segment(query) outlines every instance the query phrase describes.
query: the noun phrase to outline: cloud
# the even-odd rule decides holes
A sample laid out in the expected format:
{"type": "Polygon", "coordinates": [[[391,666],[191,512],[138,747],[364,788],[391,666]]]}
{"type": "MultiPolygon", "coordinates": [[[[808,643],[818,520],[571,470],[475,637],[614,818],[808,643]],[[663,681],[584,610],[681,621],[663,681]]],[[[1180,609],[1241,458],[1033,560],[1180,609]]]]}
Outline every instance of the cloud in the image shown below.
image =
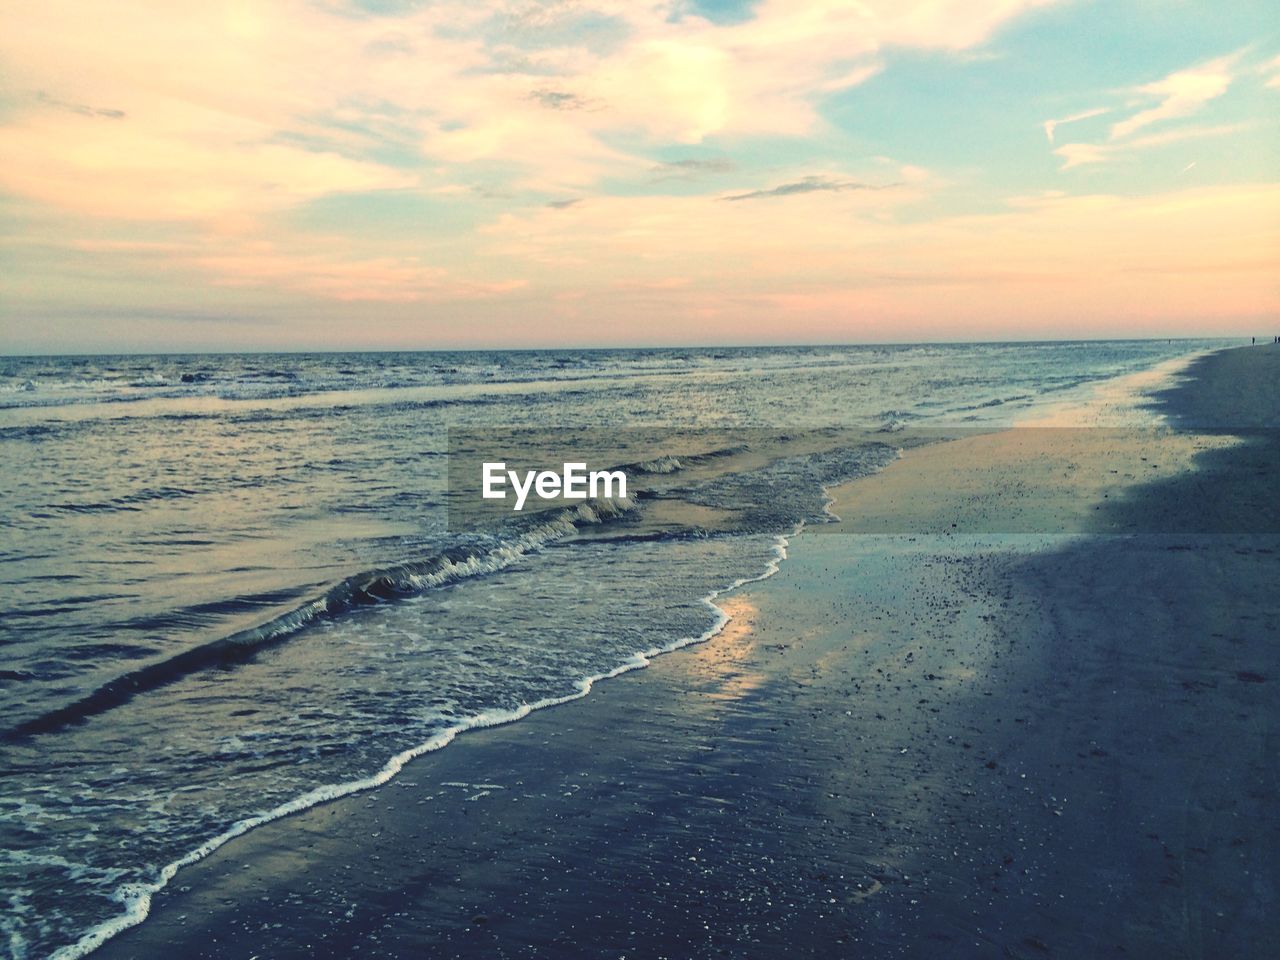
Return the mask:
{"type": "Polygon", "coordinates": [[[1113,125],[1109,134],[1112,140],[1122,139],[1149,125],[1194,114],[1210,101],[1224,94],[1233,81],[1233,67],[1240,54],[1235,54],[1213,60],[1195,67],[1172,73],[1159,81],[1138,87],[1135,92],[1142,97],[1160,99],[1158,104],[1113,125]]]}
{"type": "Polygon", "coordinates": [[[570,199],[556,200],[547,202],[545,206],[552,209],[566,209],[582,202],[581,198],[574,198],[570,199]]]}
{"type": "Polygon", "coordinates": [[[540,89],[530,93],[529,98],[544,107],[555,110],[580,110],[588,107],[588,102],[576,94],[556,90],[540,89]]]}
{"type": "Polygon", "coordinates": [[[728,158],[686,158],[673,161],[665,161],[651,167],[650,171],[655,180],[674,179],[692,179],[697,176],[733,172],[736,168],[736,164],[728,158]]]}
{"type": "MultiPolygon", "coordinates": [[[[690,15],[680,0],[633,4],[612,0],[479,4],[456,0],[355,10],[339,0],[279,0],[269,5],[174,0],[160,8],[144,0],[119,0],[111,5],[52,0],[24,7],[18,28],[0,35],[8,85],[46,91],[37,111],[13,110],[0,124],[0,142],[13,169],[0,172],[0,188],[42,201],[77,207],[92,215],[155,218],[223,216],[243,205],[248,214],[321,195],[464,180],[456,168],[487,163],[508,180],[492,190],[578,189],[608,177],[649,175],[654,151],[713,137],[804,135],[823,127],[817,106],[831,93],[862,82],[880,69],[886,48],[973,51],[1007,21],[1048,0],[997,0],[976,13],[964,0],[921,0],[916,3],[760,0],[747,19],[721,25],[690,15]],[[41,115],[54,108],[72,118],[129,116],[116,132],[82,130],[41,115]]],[[[690,164],[664,170],[665,175],[695,172],[690,164]]],[[[716,173],[711,161],[697,172],[716,173]]]]}
{"type": "Polygon", "coordinates": [[[1060,119],[1051,119],[1043,122],[1043,128],[1049,143],[1054,143],[1056,129],[1061,126],[1109,113],[1109,108],[1095,108],[1076,113],[1060,119]]]}
{"type": "MultiPolygon", "coordinates": [[[[1052,151],[1064,160],[1061,169],[1100,164],[1150,148],[1181,140],[1224,135],[1244,128],[1239,125],[1171,129],[1161,133],[1135,136],[1148,127],[1190,117],[1227,92],[1236,77],[1238,62],[1244,54],[1243,50],[1171,73],[1159,80],[1122,91],[1127,97],[1129,110],[1141,104],[1155,102],[1112,124],[1105,141],[1092,143],[1079,142],[1063,144],[1052,151]]],[[[1054,145],[1056,129],[1062,125],[1116,111],[1121,108],[1095,108],[1060,119],[1045,121],[1044,128],[1049,144],[1054,145]]]]}
{"type": "Polygon", "coordinates": [[[901,185],[896,183],[873,185],[850,180],[844,180],[821,176],[808,176],[799,180],[783,184],[770,188],[722,197],[723,200],[736,202],[745,200],[806,194],[817,192],[834,192],[872,190],[884,190],[901,185]]]}
{"type": "Polygon", "coordinates": [[[787,310],[788,335],[829,341],[945,328],[954,335],[973,336],[976,330],[1012,333],[1030,317],[1059,336],[1115,332],[1123,322],[1167,336],[1175,317],[1185,332],[1203,328],[1211,318],[1254,316],[1280,308],[1280,292],[1274,284],[1273,253],[1280,241],[1280,186],[1266,184],[1206,186],[1135,197],[1108,194],[1031,196],[996,212],[917,219],[893,215],[914,198],[910,183],[895,191],[799,194],[789,203],[720,203],[697,197],[602,197],[563,213],[537,209],[504,215],[485,229],[485,256],[540,265],[529,290],[552,300],[557,292],[572,290],[583,317],[597,316],[606,303],[615,322],[659,340],[680,341],[693,321],[698,335],[739,341],[778,336],[778,311],[787,310]],[[689,281],[664,291],[662,280],[679,276],[689,281]],[[637,290],[632,299],[614,291],[637,290]]]}
{"type": "MultiPolygon", "coordinates": [[[[548,233],[595,215],[602,193],[645,191],[664,178],[715,180],[736,168],[719,153],[758,138],[821,137],[797,148],[823,154],[831,123],[821,109],[831,94],[865,82],[903,49],[955,57],[978,50],[1001,26],[1048,0],[994,0],[977,10],[969,0],[759,1],[746,18],[718,24],[689,13],[683,0],[631,3],[615,0],[377,3],[356,10],[348,0],[275,0],[271,3],[127,0],[47,0],[23,6],[0,40],[7,89],[44,92],[9,101],[0,119],[0,197],[25,219],[57,222],[64,233],[119,243],[181,241],[173,251],[149,253],[146,269],[78,288],[101,300],[109,284],[130,285],[141,300],[167,270],[256,303],[270,297],[404,301],[485,295],[551,259],[591,256],[532,239],[505,238],[508,249],[530,251],[498,262],[477,256],[494,238],[475,225],[494,214],[484,197],[504,197],[503,210],[532,210],[549,220],[548,233]],[[428,217],[409,225],[388,194],[420,200],[428,217]],[[545,199],[591,197],[583,203],[545,199]]],[[[739,196],[790,198],[787,204],[703,203],[722,211],[828,204],[889,208],[913,195],[858,183],[852,170],[814,178],[776,172],[781,184],[739,196]]],[[[663,221],[660,230],[640,212],[624,227],[638,245],[632,263],[655,258],[694,226],[663,221]]],[[[28,290],[73,277],[68,269],[31,274],[28,290]]],[[[137,256],[121,250],[100,258],[137,256]]]]}
{"type": "Polygon", "coordinates": [[[1063,159],[1062,170],[1068,170],[1076,167],[1104,163],[1113,157],[1116,152],[1115,148],[1104,145],[1080,143],[1067,143],[1057,148],[1052,152],[1063,159]]]}
{"type": "Polygon", "coordinates": [[[1131,139],[1121,143],[1089,144],[1080,143],[1064,144],[1053,152],[1064,159],[1063,169],[1107,162],[1118,157],[1183,141],[1229,136],[1250,129],[1254,125],[1247,123],[1236,123],[1210,126],[1185,127],[1131,139]]]}
{"type": "Polygon", "coordinates": [[[206,273],[213,285],[232,288],[262,288],[299,294],[310,299],[348,302],[412,303],[482,299],[508,293],[526,285],[522,278],[475,280],[454,275],[439,266],[423,263],[419,257],[390,254],[370,257],[345,246],[295,237],[283,242],[232,240],[217,250],[194,253],[186,263],[206,273]]]}
{"type": "MultiPolygon", "coordinates": [[[[510,208],[479,229],[477,257],[496,262],[524,263],[545,280],[557,283],[570,277],[588,286],[616,281],[644,281],[696,272],[695,283],[720,285],[790,274],[798,269],[839,272],[844,261],[863,246],[868,223],[881,220],[877,235],[885,230],[896,212],[927,197],[933,184],[923,172],[897,172],[902,185],[892,190],[802,190],[786,197],[784,202],[720,202],[718,197],[672,194],[629,196],[598,195],[569,209],[510,208]]],[[[822,179],[830,183],[855,183],[853,179],[830,175],[822,179]]]]}
{"type": "Polygon", "coordinates": [[[42,91],[36,94],[36,99],[43,104],[60,108],[82,116],[102,118],[115,120],[124,119],[127,115],[124,110],[95,107],[80,103],[72,103],[52,97],[42,91]]]}
{"type": "MultiPolygon", "coordinates": [[[[600,342],[599,316],[610,316],[610,342],[749,342],[785,338],[816,341],[990,336],[1176,335],[1237,328],[1244,320],[1280,311],[1273,264],[1280,245],[1280,186],[1263,184],[1217,185],[1131,197],[1104,194],[1033,196],[991,213],[918,217],[922,186],[905,177],[897,190],[798,194],[781,203],[722,203],[700,196],[600,196],[565,209],[506,205],[447,270],[379,242],[360,247],[337,238],[289,237],[260,242],[212,238],[192,229],[188,245],[172,253],[95,247],[92,268],[106,292],[121,293],[121,277],[147,284],[139,305],[188,302],[196,289],[203,309],[227,303],[229,312],[264,310],[295,317],[305,302],[311,343],[353,343],[353,337],[385,338],[393,328],[407,345],[450,333],[476,344],[600,342]],[[373,302],[368,328],[351,332],[352,302],[373,302]]],[[[21,250],[3,250],[15,267],[0,277],[9,304],[48,302],[49,284],[22,267],[31,262],[21,250]]],[[[286,323],[278,343],[287,346],[299,327],[286,323]]],[[[90,264],[75,261],[64,277],[75,277],[90,264]]],[[[16,241],[29,244],[32,231],[25,229],[16,241]]]]}
{"type": "MultiPolygon", "coordinates": [[[[250,217],[335,193],[401,189],[416,185],[416,176],[375,163],[273,143],[240,143],[234,150],[211,147],[206,138],[187,134],[185,124],[176,128],[160,123],[99,124],[92,118],[63,111],[0,128],[0,151],[12,160],[0,167],[0,187],[50,206],[75,211],[83,215],[141,221],[217,220],[226,217],[250,217]]],[[[223,118],[207,118],[214,130],[220,122],[230,131],[238,125],[223,118]]]]}
{"type": "Polygon", "coordinates": [[[1274,89],[1280,89],[1280,56],[1276,56],[1259,67],[1257,72],[1264,77],[1264,84],[1267,88],[1274,89]]]}

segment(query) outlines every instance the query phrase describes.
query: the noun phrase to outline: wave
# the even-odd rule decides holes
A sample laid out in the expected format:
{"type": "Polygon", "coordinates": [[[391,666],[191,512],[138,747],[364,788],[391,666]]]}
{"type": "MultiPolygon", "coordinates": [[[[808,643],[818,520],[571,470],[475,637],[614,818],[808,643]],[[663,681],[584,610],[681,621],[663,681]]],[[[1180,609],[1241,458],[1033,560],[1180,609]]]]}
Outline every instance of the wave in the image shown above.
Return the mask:
{"type": "Polygon", "coordinates": [[[641,462],[635,465],[637,472],[653,474],[666,474],[678,471],[683,468],[681,461],[678,457],[670,456],[664,456],[654,460],[641,462]]]}
{"type": "Polygon", "coordinates": [[[631,500],[597,500],[557,512],[547,520],[537,516],[516,532],[488,546],[453,546],[429,557],[363,573],[342,580],[322,594],[260,625],[197,646],[115,677],[79,699],[25,721],[0,734],[0,738],[12,740],[52,731],[117,707],[137,695],[165,685],[194,672],[245,660],[263,649],[285,641],[319,620],[332,618],[359,607],[401,599],[438,586],[503,569],[539,547],[574,534],[584,527],[606,523],[637,509],[631,500]]]}
{"type": "Polygon", "coordinates": [[[426,741],[392,756],[376,773],[364,778],[318,787],[262,813],[239,820],[218,835],[161,868],[155,881],[121,885],[114,895],[125,907],[122,913],[89,929],[79,940],[55,951],[49,960],[80,960],[114,937],[148,919],[153,896],[165,888],[178,871],[208,857],[226,843],[263,824],[295,814],[318,805],[381,786],[396,776],[411,760],[446,747],[465,731],[514,723],[536,711],[587,697],[596,683],[647,667],[655,657],[711,639],[722,631],[731,618],[714,602],[718,597],[748,583],[761,581],[776,574],[787,555],[790,539],[805,526],[801,521],[789,535],[777,535],[774,542],[774,556],[759,575],[739,578],[701,598],[715,616],[712,626],[699,635],[682,638],[666,645],[639,652],[607,672],[582,677],[571,694],[549,697],[508,710],[483,710],[444,729],[426,741]]]}
{"type": "Polygon", "coordinates": [[[739,455],[751,450],[751,443],[744,442],[730,446],[717,448],[698,453],[685,454],[680,456],[663,455],[647,460],[624,464],[617,468],[629,473],[661,475],[684,471],[690,467],[708,464],[718,460],[739,455]]]}

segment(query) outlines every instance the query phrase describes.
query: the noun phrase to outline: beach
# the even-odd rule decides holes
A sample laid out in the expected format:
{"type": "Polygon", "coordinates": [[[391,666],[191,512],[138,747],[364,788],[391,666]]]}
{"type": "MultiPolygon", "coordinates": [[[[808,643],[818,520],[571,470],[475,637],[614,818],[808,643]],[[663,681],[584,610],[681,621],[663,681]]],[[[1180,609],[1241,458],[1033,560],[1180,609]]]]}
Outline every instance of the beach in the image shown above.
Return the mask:
{"type": "Polygon", "coordinates": [[[503,726],[469,731],[447,748],[415,759],[390,783],[262,825],[182,870],[152,901],[150,918],[107,942],[95,957],[288,957],[292,956],[573,957],[811,956],[1260,957],[1276,936],[1277,773],[1274,767],[1280,624],[1280,522],[1274,501],[1280,348],[1217,352],[1193,365],[1189,380],[1157,398],[1179,432],[1018,430],[972,436],[912,450],[882,472],[832,490],[839,522],[795,535],[777,574],[717,598],[730,622],[714,637],[595,687],[589,696],[503,726]]]}
{"type": "Polygon", "coordinates": [[[1280,531],[1279,38],[1263,4],[861,2],[373,0],[151,4],[18,4],[5,34],[0,301],[0,960],[322,960],[1087,959],[1232,960],[1278,954],[1280,857],[1280,531]]]}
{"type": "MultiPolygon", "coordinates": [[[[10,597],[0,629],[5,654],[0,763],[9,775],[0,808],[0,935],[14,957],[79,957],[148,916],[151,897],[221,846],[271,821],[394,781],[411,759],[446,748],[461,736],[583,697],[595,685],[719,633],[733,589],[776,573],[786,541],[796,533],[879,532],[1064,533],[1154,468],[1175,474],[1234,438],[1209,431],[1142,461],[1143,440],[1161,421],[1148,400],[1197,357],[1231,344],[1219,339],[630,350],[161,355],[7,358],[0,362],[0,495],[12,508],[3,557],[10,597]],[[484,461],[542,468],[580,460],[632,479],[627,500],[545,501],[521,511],[481,496],[484,461]],[[833,520],[831,494],[908,461],[926,493],[833,520]],[[981,470],[997,465],[1023,495],[1015,511],[966,512],[992,483],[981,470]],[[1074,469],[1068,485],[1054,463],[1078,447],[1109,459],[1105,475],[1074,469]],[[1026,446],[1051,441],[1055,456],[1030,456],[1026,446]],[[921,527],[934,501],[955,505],[921,527]],[[979,451],[965,466],[940,451],[979,451]],[[988,439],[1015,423],[1017,443],[988,439]]],[[[1202,497],[1196,521],[1220,526],[1209,499],[1202,497]]]]}

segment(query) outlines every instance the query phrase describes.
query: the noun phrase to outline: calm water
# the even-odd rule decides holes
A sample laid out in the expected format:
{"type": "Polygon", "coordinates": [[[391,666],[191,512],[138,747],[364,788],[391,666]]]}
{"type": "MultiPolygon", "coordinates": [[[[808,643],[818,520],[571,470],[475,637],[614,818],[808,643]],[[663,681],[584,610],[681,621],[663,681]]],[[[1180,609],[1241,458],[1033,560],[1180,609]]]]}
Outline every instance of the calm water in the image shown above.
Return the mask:
{"type": "Polygon", "coordinates": [[[897,454],[888,442],[760,463],[709,480],[687,471],[705,438],[659,428],[798,428],[859,424],[1008,421],[1050,403],[1082,398],[1098,383],[1221,343],[1164,341],[1090,344],[398,354],[0,358],[0,717],[8,736],[0,745],[0,948],[17,958],[81,952],[125,917],[145,912],[147,892],[225,833],[395,772],[399,755],[441,745],[466,726],[499,720],[583,691],[585,681],[638,664],[637,654],[670,648],[719,625],[706,597],[739,579],[760,576],[777,557],[778,535],[822,514],[822,485],[879,469],[897,454]],[[645,503],[626,517],[554,516],[482,534],[448,532],[445,523],[446,428],[548,426],[595,431],[629,428],[617,462],[654,461],[651,469],[697,504],[727,506],[748,495],[769,507],[733,529],[665,530],[658,536],[609,535],[644,523],[645,503]]]}

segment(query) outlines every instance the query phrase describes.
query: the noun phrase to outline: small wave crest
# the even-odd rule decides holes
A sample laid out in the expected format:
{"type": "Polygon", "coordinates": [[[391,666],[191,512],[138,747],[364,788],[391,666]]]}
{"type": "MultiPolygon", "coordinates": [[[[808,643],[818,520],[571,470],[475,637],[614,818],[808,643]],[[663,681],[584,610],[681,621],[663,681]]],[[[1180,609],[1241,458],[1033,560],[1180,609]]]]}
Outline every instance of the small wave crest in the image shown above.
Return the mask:
{"type": "Polygon", "coordinates": [[[594,500],[571,509],[558,510],[549,518],[535,517],[522,529],[484,544],[452,546],[430,557],[364,573],[344,579],[322,594],[260,625],[189,649],[115,677],[84,697],[12,727],[2,735],[10,740],[52,731],[117,707],[136,695],[163,686],[191,673],[248,659],[257,652],[294,636],[314,623],[363,606],[402,599],[445,584],[501,570],[548,543],[573,535],[584,527],[606,523],[637,509],[630,500],[594,500]]]}

